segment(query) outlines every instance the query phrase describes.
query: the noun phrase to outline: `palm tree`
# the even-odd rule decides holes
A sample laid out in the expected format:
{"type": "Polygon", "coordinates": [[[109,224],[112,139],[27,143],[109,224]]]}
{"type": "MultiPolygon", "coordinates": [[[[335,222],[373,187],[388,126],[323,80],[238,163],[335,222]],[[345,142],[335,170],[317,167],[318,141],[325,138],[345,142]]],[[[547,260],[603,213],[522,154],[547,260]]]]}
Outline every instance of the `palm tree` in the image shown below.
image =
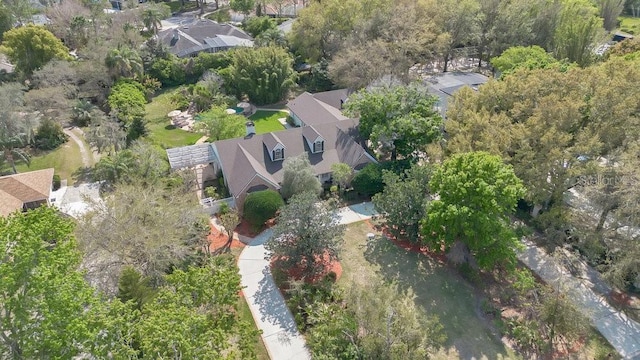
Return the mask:
{"type": "Polygon", "coordinates": [[[133,155],[130,150],[125,150],[113,155],[101,158],[99,162],[95,165],[94,174],[95,180],[106,181],[109,187],[125,177],[133,170],[134,162],[133,155]]]}
{"type": "Polygon", "coordinates": [[[95,106],[89,102],[85,100],[79,100],[76,104],[72,109],[72,118],[74,123],[79,126],[87,126],[91,122],[92,116],[92,112],[95,106]]]}
{"type": "Polygon", "coordinates": [[[145,26],[149,31],[153,31],[154,34],[157,34],[158,30],[162,28],[161,20],[169,16],[170,14],[170,8],[163,4],[158,4],[156,5],[150,5],[143,11],[142,15],[142,19],[145,26]]]}
{"type": "Polygon", "coordinates": [[[25,162],[29,167],[30,163],[30,157],[24,148],[27,144],[23,136],[16,136],[9,138],[0,138],[0,148],[2,151],[2,158],[6,161],[11,165],[13,173],[16,174],[18,173],[15,163],[16,163],[16,159],[25,162]]]}
{"type": "Polygon", "coordinates": [[[105,64],[114,79],[117,79],[121,77],[140,77],[143,73],[143,63],[139,54],[133,49],[126,47],[119,47],[110,51],[105,59],[105,64]]]}
{"type": "Polygon", "coordinates": [[[16,160],[21,160],[30,165],[30,159],[28,154],[25,150],[26,146],[32,143],[35,129],[38,118],[32,114],[21,112],[23,95],[22,87],[18,84],[13,83],[0,86],[0,150],[2,158],[10,164],[14,173],[18,173],[15,164],[16,160]]]}

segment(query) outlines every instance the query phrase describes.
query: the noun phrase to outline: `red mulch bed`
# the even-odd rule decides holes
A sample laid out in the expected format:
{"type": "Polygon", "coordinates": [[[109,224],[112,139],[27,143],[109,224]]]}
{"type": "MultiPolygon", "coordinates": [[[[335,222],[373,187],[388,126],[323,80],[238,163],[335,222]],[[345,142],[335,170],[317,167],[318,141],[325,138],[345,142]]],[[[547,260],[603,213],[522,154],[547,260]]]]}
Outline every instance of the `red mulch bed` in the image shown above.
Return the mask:
{"type": "Polygon", "coordinates": [[[613,290],[609,293],[609,297],[615,304],[627,307],[631,306],[633,303],[633,298],[627,294],[623,292],[615,290],[613,290]]]}
{"type": "MultiPolygon", "coordinates": [[[[215,253],[218,250],[225,246],[228,240],[228,236],[224,233],[220,231],[212,225],[210,225],[210,233],[207,237],[210,243],[210,248],[211,253],[215,253]]],[[[231,244],[230,248],[241,248],[245,246],[244,244],[234,237],[231,244]]]]}
{"type": "Polygon", "coordinates": [[[382,232],[385,237],[397,246],[404,249],[408,251],[419,253],[430,257],[434,259],[440,263],[445,264],[447,260],[446,256],[442,253],[436,252],[432,250],[428,247],[424,245],[417,243],[413,243],[405,239],[398,239],[393,235],[389,231],[387,227],[381,226],[376,226],[372,224],[368,219],[366,222],[372,229],[382,232]]]}
{"type": "Polygon", "coordinates": [[[252,238],[256,236],[266,229],[272,227],[275,223],[275,219],[268,220],[266,224],[259,229],[255,229],[248,221],[243,218],[238,226],[236,227],[235,231],[237,234],[252,238]]]}
{"type": "MultiPolygon", "coordinates": [[[[326,253],[324,256],[324,270],[319,274],[311,278],[305,278],[305,282],[313,284],[321,280],[328,274],[333,271],[336,275],[336,282],[341,276],[343,271],[341,265],[338,261],[334,261],[330,262],[326,253]]],[[[292,268],[286,269],[282,267],[278,258],[272,257],[270,265],[272,269],[275,268],[279,269],[285,272],[288,278],[298,280],[302,279],[302,264],[297,264],[298,266],[292,268]]]]}

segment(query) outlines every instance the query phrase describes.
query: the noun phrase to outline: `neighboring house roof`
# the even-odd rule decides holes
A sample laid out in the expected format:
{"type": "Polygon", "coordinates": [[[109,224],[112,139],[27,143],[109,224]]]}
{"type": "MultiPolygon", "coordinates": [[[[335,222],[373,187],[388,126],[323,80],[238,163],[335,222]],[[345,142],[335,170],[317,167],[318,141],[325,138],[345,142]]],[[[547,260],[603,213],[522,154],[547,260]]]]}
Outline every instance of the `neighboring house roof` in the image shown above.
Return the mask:
{"type": "Polygon", "coordinates": [[[169,51],[178,56],[183,57],[203,51],[216,50],[221,50],[233,47],[242,46],[253,46],[252,38],[246,33],[240,29],[230,24],[222,24],[206,19],[200,19],[182,23],[179,27],[163,30],[158,33],[158,40],[168,47],[169,51]]]}
{"type": "Polygon", "coordinates": [[[35,202],[48,201],[51,189],[54,172],[54,168],[47,169],[0,177],[0,216],[6,216],[13,212],[23,209],[24,204],[35,202]]]}
{"type": "Polygon", "coordinates": [[[468,86],[477,91],[479,86],[487,82],[489,78],[481,74],[476,73],[454,72],[446,72],[448,73],[437,74],[425,79],[425,83],[429,88],[429,92],[438,97],[440,101],[438,105],[443,116],[445,115],[447,108],[447,104],[448,100],[456,91],[465,86],[468,86]]]}
{"type": "Polygon", "coordinates": [[[295,19],[289,19],[279,25],[277,27],[278,30],[285,35],[291,32],[292,30],[293,23],[295,22],[295,19]]]}
{"type": "Polygon", "coordinates": [[[308,126],[334,122],[349,119],[341,113],[342,104],[346,101],[349,93],[347,89],[343,89],[313,94],[305,92],[287,103],[289,110],[299,118],[304,124],[308,126]]]}

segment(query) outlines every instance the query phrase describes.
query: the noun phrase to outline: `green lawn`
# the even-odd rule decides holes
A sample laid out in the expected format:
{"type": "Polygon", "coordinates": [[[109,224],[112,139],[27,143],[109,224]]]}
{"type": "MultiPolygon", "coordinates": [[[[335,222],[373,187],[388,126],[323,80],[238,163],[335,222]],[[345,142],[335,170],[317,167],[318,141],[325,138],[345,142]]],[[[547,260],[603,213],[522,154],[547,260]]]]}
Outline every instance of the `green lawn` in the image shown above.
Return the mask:
{"type": "Polygon", "coordinates": [[[167,5],[168,5],[172,13],[183,12],[185,11],[189,11],[197,9],[197,7],[196,2],[184,2],[184,6],[183,7],[181,1],[177,0],[179,1],[172,1],[163,3],[167,5]]]}
{"type": "Polygon", "coordinates": [[[476,296],[471,286],[458,276],[445,267],[423,255],[407,251],[382,238],[371,240],[374,245],[367,248],[366,233],[376,233],[366,222],[359,222],[347,227],[341,262],[344,272],[338,284],[344,286],[354,279],[354,276],[365,281],[396,281],[401,289],[412,288],[416,295],[416,301],[427,313],[437,315],[444,327],[448,339],[446,345],[449,351],[456,350],[462,359],[500,359],[516,357],[512,351],[507,349],[491,332],[486,321],[478,316],[481,299],[476,296]]]}
{"type": "Polygon", "coordinates": [[[640,18],[625,16],[620,16],[619,19],[621,23],[620,24],[620,30],[627,33],[634,35],[636,34],[640,34],[640,18]]]}
{"type": "Polygon", "coordinates": [[[73,173],[82,167],[82,159],[78,145],[74,142],[70,140],[55,150],[31,156],[31,162],[30,166],[20,163],[17,167],[18,172],[25,172],[44,169],[53,167],[55,170],[55,174],[60,175],[60,179],[68,179],[68,185],[72,185],[74,181],[73,173]]]}
{"type": "MultiPolygon", "coordinates": [[[[240,318],[247,321],[252,324],[256,324],[255,323],[248,305],[244,297],[239,299],[238,307],[240,318]]],[[[254,351],[256,352],[257,360],[269,360],[270,358],[262,340],[261,335],[256,336],[254,351]]]]}
{"type": "Polygon", "coordinates": [[[253,121],[255,125],[256,133],[261,134],[276,131],[284,130],[286,128],[277,120],[280,118],[286,118],[288,115],[288,113],[281,111],[270,111],[258,110],[257,112],[248,118],[253,121]]]}
{"type": "Polygon", "coordinates": [[[150,103],[146,105],[146,116],[148,133],[147,138],[152,142],[164,148],[171,148],[194,144],[202,135],[190,132],[175,128],[170,124],[170,120],[167,114],[176,108],[171,102],[170,97],[175,89],[168,89],[163,92],[152,99],[150,103]]]}

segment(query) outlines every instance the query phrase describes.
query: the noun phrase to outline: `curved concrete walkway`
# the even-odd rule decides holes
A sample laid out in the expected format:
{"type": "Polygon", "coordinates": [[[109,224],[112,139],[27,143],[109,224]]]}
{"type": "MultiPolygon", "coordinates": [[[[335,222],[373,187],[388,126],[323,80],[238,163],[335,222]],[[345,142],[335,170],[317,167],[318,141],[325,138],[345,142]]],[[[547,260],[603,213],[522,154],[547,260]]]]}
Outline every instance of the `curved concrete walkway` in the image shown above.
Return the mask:
{"type": "Polygon", "coordinates": [[[79,138],[77,136],[71,129],[64,128],[63,131],[72,141],[76,143],[79,148],[80,153],[81,155],[82,163],[84,167],[90,167],[92,162],[90,158],[91,155],[89,153],[83,141],[79,138]]]}
{"type": "Polygon", "coordinates": [[[600,278],[598,273],[590,269],[588,278],[577,278],[564,269],[554,257],[547,254],[530,241],[524,240],[525,249],[518,254],[518,258],[528,267],[537,274],[548,284],[568,294],[578,308],[618,352],[624,359],[640,359],[640,324],[614,308],[608,303],[603,293],[608,287],[600,278]]]}
{"type": "MultiPolygon", "coordinates": [[[[304,339],[297,329],[294,319],[271,275],[269,264],[269,255],[263,245],[269,240],[272,234],[271,230],[267,230],[253,239],[243,238],[244,242],[249,244],[241,253],[238,263],[242,280],[243,291],[257,326],[263,331],[262,338],[272,360],[312,359],[304,339]]],[[[608,304],[602,292],[606,287],[602,281],[596,279],[599,275],[592,271],[589,282],[573,276],[561,268],[555,258],[547,254],[530,241],[524,240],[525,249],[518,254],[519,259],[551,286],[556,286],[571,296],[577,306],[624,359],[640,359],[640,325],[608,304]]],[[[363,203],[339,209],[335,214],[343,225],[368,219],[376,214],[372,204],[363,203]]]]}
{"type": "MultiPolygon", "coordinates": [[[[271,237],[272,232],[269,228],[251,240],[244,237],[245,242],[250,241],[239,256],[238,265],[242,279],[243,292],[257,326],[262,332],[262,338],[271,360],[304,360],[311,359],[305,340],[298,330],[294,319],[272,277],[268,260],[270,256],[264,245],[271,237]]],[[[370,203],[363,203],[339,209],[336,214],[341,224],[347,224],[368,219],[376,213],[370,203]]]]}

